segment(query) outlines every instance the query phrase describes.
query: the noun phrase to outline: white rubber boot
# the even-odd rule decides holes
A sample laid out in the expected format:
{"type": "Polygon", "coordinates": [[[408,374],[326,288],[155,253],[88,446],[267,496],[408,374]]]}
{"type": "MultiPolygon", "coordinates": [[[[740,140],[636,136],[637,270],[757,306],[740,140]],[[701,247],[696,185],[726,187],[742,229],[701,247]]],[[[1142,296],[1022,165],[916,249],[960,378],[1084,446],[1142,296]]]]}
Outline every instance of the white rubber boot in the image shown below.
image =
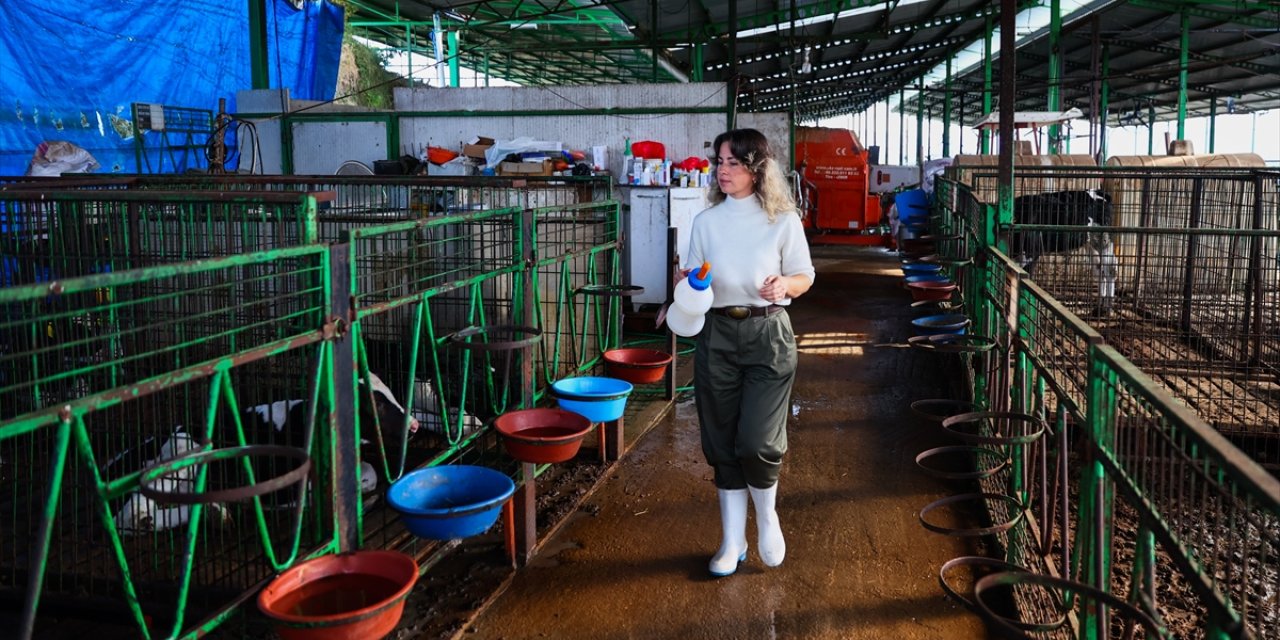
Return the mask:
{"type": "Polygon", "coordinates": [[[786,550],[786,545],[775,508],[777,489],[777,483],[767,489],[749,488],[750,494],[754,506],[758,532],[758,546],[762,562],[769,567],[776,567],[783,562],[786,550]]]}
{"type": "Polygon", "coordinates": [[[722,541],[718,551],[710,561],[709,570],[712,575],[718,577],[728,576],[736,572],[739,563],[746,560],[747,544],[745,530],[746,526],[748,493],[747,489],[729,490],[720,489],[718,493],[722,528],[722,541]]]}

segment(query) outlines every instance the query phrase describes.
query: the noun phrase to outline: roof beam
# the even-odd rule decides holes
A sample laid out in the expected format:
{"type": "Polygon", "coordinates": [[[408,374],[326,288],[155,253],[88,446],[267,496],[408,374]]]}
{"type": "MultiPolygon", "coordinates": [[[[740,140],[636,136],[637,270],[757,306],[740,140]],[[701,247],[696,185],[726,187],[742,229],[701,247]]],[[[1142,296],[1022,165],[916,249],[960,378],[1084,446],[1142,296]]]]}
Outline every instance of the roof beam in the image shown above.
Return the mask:
{"type": "Polygon", "coordinates": [[[1275,28],[1278,24],[1273,20],[1269,20],[1245,14],[1245,12],[1252,11],[1262,12],[1275,10],[1274,3],[1254,2],[1243,0],[1226,3],[1232,6],[1230,10],[1207,9],[1204,5],[1213,3],[1200,1],[1188,2],[1179,2],[1167,0],[1127,0],[1130,5],[1174,13],[1185,12],[1189,15],[1223,22],[1234,23],[1263,28],[1275,28]]]}
{"type": "MultiPolygon", "coordinates": [[[[1225,58],[1193,52],[1188,52],[1188,56],[1194,60],[1221,66],[1232,66],[1252,72],[1267,74],[1280,74],[1280,67],[1271,66],[1249,62],[1240,59],[1225,58]]],[[[1119,38],[1107,37],[1107,43],[1116,44],[1134,50],[1143,50],[1167,55],[1178,56],[1180,52],[1179,48],[1158,44],[1144,44],[1136,41],[1119,38]]],[[[1250,56],[1250,60],[1269,55],[1260,52],[1250,56]]]]}

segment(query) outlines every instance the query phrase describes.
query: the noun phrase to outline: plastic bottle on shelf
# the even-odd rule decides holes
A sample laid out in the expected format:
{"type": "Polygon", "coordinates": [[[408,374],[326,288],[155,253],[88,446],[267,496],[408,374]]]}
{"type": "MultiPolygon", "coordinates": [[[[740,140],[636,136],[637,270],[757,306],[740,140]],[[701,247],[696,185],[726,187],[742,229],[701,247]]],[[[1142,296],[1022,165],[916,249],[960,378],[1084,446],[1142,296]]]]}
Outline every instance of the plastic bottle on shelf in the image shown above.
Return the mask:
{"type": "Polygon", "coordinates": [[[673,293],[674,301],[667,310],[666,323],[674,334],[684,337],[696,336],[702,329],[705,322],[705,315],[712,305],[713,294],[710,288],[712,280],[710,263],[704,262],[699,270],[691,273],[677,284],[673,293]]]}
{"type": "Polygon", "coordinates": [[[633,184],[632,170],[633,172],[631,144],[629,137],[625,138],[623,153],[623,170],[624,176],[620,176],[619,181],[623,184],[633,184]]]}

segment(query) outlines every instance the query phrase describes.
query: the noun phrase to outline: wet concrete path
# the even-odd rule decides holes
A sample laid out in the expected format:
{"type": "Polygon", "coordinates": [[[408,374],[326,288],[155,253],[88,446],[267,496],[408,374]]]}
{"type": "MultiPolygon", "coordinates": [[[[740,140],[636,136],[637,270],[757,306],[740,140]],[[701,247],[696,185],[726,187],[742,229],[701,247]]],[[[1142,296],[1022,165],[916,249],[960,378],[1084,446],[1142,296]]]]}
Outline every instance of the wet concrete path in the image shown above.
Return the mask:
{"type": "Polygon", "coordinates": [[[639,440],[575,515],[543,544],[533,562],[515,575],[506,591],[473,621],[462,637],[481,639],[666,639],[845,638],[960,639],[987,637],[979,619],[945,598],[937,582],[938,566],[952,557],[974,553],[963,540],[928,532],[916,520],[919,509],[933,500],[968,490],[926,476],[914,464],[915,455],[926,448],[948,444],[935,425],[914,417],[908,406],[913,399],[950,396],[940,357],[906,347],[912,315],[894,256],[876,248],[814,248],[819,277],[811,292],[793,304],[791,313],[801,353],[789,432],[790,447],[779,484],[778,510],[789,549],[783,566],[765,569],[756,552],[754,517],[748,522],[749,558],[735,575],[717,580],[708,576],[707,562],[719,543],[719,515],[710,469],[701,458],[693,401],[686,398],[639,440]]]}

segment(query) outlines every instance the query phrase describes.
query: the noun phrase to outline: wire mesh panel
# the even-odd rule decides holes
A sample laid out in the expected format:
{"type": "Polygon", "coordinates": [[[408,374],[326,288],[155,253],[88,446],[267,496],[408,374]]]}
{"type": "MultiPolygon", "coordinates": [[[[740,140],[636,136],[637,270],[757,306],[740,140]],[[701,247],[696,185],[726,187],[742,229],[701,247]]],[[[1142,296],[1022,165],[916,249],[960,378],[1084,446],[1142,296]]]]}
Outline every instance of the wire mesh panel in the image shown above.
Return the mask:
{"type": "MultiPolygon", "coordinates": [[[[1275,381],[1265,357],[1268,334],[1265,307],[1275,279],[1263,265],[1273,265],[1272,232],[1255,221],[1275,217],[1274,172],[1225,172],[1198,177],[1188,172],[1173,177],[1187,184],[1238,181],[1253,183],[1250,226],[1244,229],[1185,227],[1136,228],[1094,224],[1021,224],[1006,229],[1009,247],[1054,248],[1056,252],[1041,253],[1016,286],[1018,329],[1013,374],[1007,388],[1015,407],[1044,417],[1050,426],[1046,440],[1021,467],[1016,463],[983,480],[984,491],[1025,496],[1033,529],[1013,528],[999,540],[1013,561],[1056,569],[1056,574],[1095,585],[1153,615],[1172,637],[1277,637],[1278,492],[1276,482],[1260,465],[1274,449],[1274,418],[1268,419],[1271,396],[1260,391],[1275,381]],[[1070,253],[1091,243],[1138,246],[1141,238],[1165,234],[1190,240],[1159,245],[1183,251],[1174,257],[1136,250],[1132,262],[1096,260],[1072,272],[1070,253]],[[1115,283],[1110,307],[1097,303],[1109,291],[1096,284],[1108,272],[1138,278],[1158,261],[1182,277],[1174,283],[1162,282],[1168,300],[1115,283]],[[1041,237],[1036,244],[1011,240],[1019,233],[1075,234],[1079,245],[1041,237]],[[1249,438],[1228,426],[1223,415],[1250,417],[1249,438]],[[1214,329],[1223,326],[1249,329],[1241,335],[1214,329]]],[[[1108,629],[1119,637],[1134,620],[1118,614],[1117,608],[1075,607],[1079,622],[1046,629],[1036,637],[1067,637],[1108,629]]],[[[1027,599],[1028,589],[1011,591],[1025,620],[1044,620],[1057,609],[1027,599]]],[[[984,280],[990,293],[972,301],[992,308],[977,315],[1002,315],[990,276],[984,280]]],[[[1062,210],[1070,216],[1092,207],[1092,196],[1062,210]]],[[[1208,211],[1211,197],[1197,194],[1186,206],[1208,211]]],[[[990,517],[1003,523],[1011,514],[997,502],[990,517]]],[[[1226,204],[1207,217],[1229,226],[1226,204]]],[[[986,397],[1003,397],[998,388],[974,388],[986,397]]]]}
{"type": "Polygon", "coordinates": [[[620,214],[616,202],[604,202],[562,207],[550,207],[534,210],[536,234],[536,308],[544,333],[538,352],[535,384],[543,391],[560,378],[583,374],[599,363],[601,354],[607,349],[619,345],[622,296],[608,294],[621,284],[621,257],[618,243],[620,214]]]}
{"type": "Polygon", "coordinates": [[[0,588],[27,596],[29,614],[37,603],[65,599],[79,609],[96,609],[118,620],[132,618],[145,630],[143,613],[152,618],[152,629],[183,630],[210,613],[235,604],[242,594],[297,558],[302,550],[330,544],[333,537],[332,517],[323,515],[331,492],[322,463],[311,478],[243,502],[224,498],[184,502],[183,496],[240,490],[297,471],[313,445],[326,442],[315,422],[326,420],[333,400],[320,392],[330,367],[324,342],[329,303],[327,248],[312,246],[194,263],[184,263],[0,289],[0,511],[0,588]],[[179,458],[239,445],[285,445],[298,455],[267,454],[179,469],[152,479],[153,494],[139,491],[145,472],[179,458]]]}
{"type": "MultiPolygon", "coordinates": [[[[486,421],[520,401],[518,362],[510,354],[460,348],[449,337],[471,327],[512,326],[523,323],[523,312],[517,305],[521,282],[521,254],[520,211],[503,209],[356,230],[351,233],[355,299],[359,311],[363,366],[381,378],[406,405],[420,433],[409,432],[410,421],[395,426],[396,437],[386,439],[393,443],[408,443],[411,437],[418,438],[413,454],[402,468],[399,447],[377,452],[375,460],[387,463],[380,471],[388,481],[465,441],[486,421]]],[[[366,441],[378,435],[366,429],[366,441]]]]}
{"type": "Polygon", "coordinates": [[[85,189],[49,190],[41,188],[0,191],[0,283],[8,286],[183,261],[311,243],[316,239],[316,199],[308,194],[241,193],[152,191],[146,193],[116,189],[85,189]]]}
{"type": "Polygon", "coordinates": [[[1280,482],[1262,471],[1211,427],[1169,398],[1156,383],[1110,348],[1098,348],[1100,384],[1094,401],[1102,401],[1095,440],[1109,477],[1116,481],[1117,495],[1138,516],[1139,528],[1117,537],[1134,541],[1135,568],[1133,576],[1114,575],[1113,589],[1122,595],[1133,589],[1144,592],[1139,600],[1152,602],[1165,620],[1196,615],[1201,627],[1238,628],[1237,637],[1280,638],[1280,528],[1280,482]],[[1142,548],[1145,531],[1152,533],[1154,548],[1142,548]]]}

